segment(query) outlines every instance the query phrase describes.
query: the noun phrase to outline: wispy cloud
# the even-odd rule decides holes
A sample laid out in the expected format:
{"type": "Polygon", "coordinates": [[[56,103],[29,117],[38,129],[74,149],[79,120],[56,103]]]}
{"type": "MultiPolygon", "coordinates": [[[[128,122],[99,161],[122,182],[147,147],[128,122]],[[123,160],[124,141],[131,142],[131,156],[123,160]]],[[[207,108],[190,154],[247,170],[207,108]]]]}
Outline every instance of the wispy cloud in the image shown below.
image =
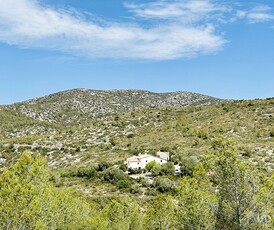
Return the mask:
{"type": "Polygon", "coordinates": [[[274,15],[271,8],[269,6],[265,5],[259,5],[255,7],[247,14],[247,17],[251,23],[265,22],[267,21],[274,20],[274,15]]]}
{"type": "Polygon", "coordinates": [[[270,7],[266,5],[258,5],[248,10],[238,10],[236,16],[240,19],[246,19],[250,22],[248,23],[260,23],[274,20],[274,13],[271,7],[270,7]]]}
{"type": "Polygon", "coordinates": [[[203,53],[210,53],[220,49],[225,42],[223,38],[215,33],[214,28],[206,25],[194,26],[189,26],[178,23],[168,23],[164,22],[159,26],[152,26],[145,28],[138,24],[118,23],[99,23],[94,20],[86,19],[76,12],[67,11],[63,9],[56,9],[46,6],[40,5],[38,1],[34,0],[0,0],[0,41],[26,48],[42,48],[62,51],[94,58],[121,58],[142,59],[163,60],[194,56],[203,53]]]}
{"type": "Polygon", "coordinates": [[[177,18],[183,19],[187,22],[199,20],[204,17],[207,17],[214,13],[227,10],[227,7],[215,3],[211,0],[188,0],[182,1],[177,0],[173,1],[159,1],[140,4],[136,3],[128,2],[124,4],[131,12],[140,17],[147,18],[168,19],[177,18]]]}
{"type": "MultiPolygon", "coordinates": [[[[78,56],[93,58],[145,59],[152,60],[163,60],[192,57],[202,54],[206,54],[218,51],[223,47],[226,42],[220,33],[216,32],[217,21],[230,9],[220,3],[223,1],[211,0],[186,0],[182,1],[176,0],[162,0],[139,4],[132,2],[125,3],[126,8],[141,21],[136,20],[134,24],[126,21],[118,23],[95,19],[92,16],[86,17],[75,10],[58,9],[41,4],[42,0],[0,0],[0,41],[3,42],[25,48],[35,48],[56,50],[78,56]],[[151,21],[147,24],[142,22],[143,19],[151,21]]],[[[244,16],[253,22],[270,20],[272,17],[268,9],[264,8],[258,8],[249,13],[243,12],[244,16]]]]}

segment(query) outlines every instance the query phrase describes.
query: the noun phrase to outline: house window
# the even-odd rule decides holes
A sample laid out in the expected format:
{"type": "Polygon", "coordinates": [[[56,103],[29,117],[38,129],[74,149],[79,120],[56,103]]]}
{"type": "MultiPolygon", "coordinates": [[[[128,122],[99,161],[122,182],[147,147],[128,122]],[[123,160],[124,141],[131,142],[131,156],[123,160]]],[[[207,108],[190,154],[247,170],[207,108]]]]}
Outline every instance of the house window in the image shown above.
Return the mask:
{"type": "Polygon", "coordinates": [[[161,161],[162,163],[162,160],[161,161]]]}

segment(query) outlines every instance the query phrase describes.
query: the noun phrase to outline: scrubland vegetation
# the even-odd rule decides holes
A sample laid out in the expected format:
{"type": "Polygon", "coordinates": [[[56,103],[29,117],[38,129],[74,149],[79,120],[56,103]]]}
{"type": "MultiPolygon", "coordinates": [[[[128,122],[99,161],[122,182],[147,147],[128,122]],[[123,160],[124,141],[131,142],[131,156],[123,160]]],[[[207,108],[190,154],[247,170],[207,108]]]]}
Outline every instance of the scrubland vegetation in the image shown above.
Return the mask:
{"type": "MultiPolygon", "coordinates": [[[[27,153],[22,154],[17,163],[9,169],[5,168],[0,177],[0,224],[3,229],[127,229],[273,229],[274,225],[274,176],[268,176],[251,163],[239,157],[232,143],[221,138],[212,141],[212,149],[202,156],[201,161],[196,165],[192,177],[184,176],[178,185],[170,192],[155,196],[148,205],[141,204],[127,196],[117,198],[100,207],[95,203],[82,195],[70,189],[57,188],[51,183],[52,175],[41,157],[31,155],[27,153]]],[[[118,171],[106,169],[104,179],[108,181],[120,182],[125,180],[125,176],[120,175],[118,171]]]]}
{"type": "Polygon", "coordinates": [[[248,101],[222,101],[218,104],[203,106],[148,108],[140,108],[107,116],[96,117],[68,108],[57,113],[50,113],[51,119],[40,119],[37,112],[41,107],[45,115],[45,109],[52,100],[58,104],[58,99],[50,97],[46,104],[32,103],[25,108],[32,106],[32,114],[22,113],[25,104],[0,107],[0,226],[4,229],[216,229],[274,229],[274,179],[273,175],[274,165],[274,98],[248,101]],[[124,159],[142,153],[154,154],[159,151],[170,152],[171,162],[162,166],[153,163],[144,170],[149,176],[133,179],[130,174],[145,172],[132,171],[128,174],[124,159]],[[180,164],[181,174],[175,174],[173,164],[180,164]]]}

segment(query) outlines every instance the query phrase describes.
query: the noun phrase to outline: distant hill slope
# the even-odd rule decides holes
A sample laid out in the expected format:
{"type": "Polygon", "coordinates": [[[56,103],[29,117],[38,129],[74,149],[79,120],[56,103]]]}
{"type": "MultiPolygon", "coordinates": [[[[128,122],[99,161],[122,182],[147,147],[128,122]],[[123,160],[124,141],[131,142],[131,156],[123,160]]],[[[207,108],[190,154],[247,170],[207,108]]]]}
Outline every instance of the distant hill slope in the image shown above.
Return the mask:
{"type": "Polygon", "coordinates": [[[178,107],[184,106],[207,105],[215,104],[221,102],[223,100],[204,95],[188,92],[156,93],[140,90],[118,90],[106,91],[82,89],[75,89],[53,94],[43,97],[11,105],[8,107],[29,117],[42,121],[71,123],[80,121],[94,117],[98,117],[118,113],[122,113],[137,109],[146,108],[178,107]]]}
{"type": "MultiPolygon", "coordinates": [[[[240,154],[261,165],[265,165],[274,171],[274,97],[263,100],[241,101],[226,101],[217,105],[205,106],[173,107],[161,108],[145,108],[128,112],[100,118],[94,118],[83,115],[83,120],[76,124],[54,123],[31,118],[8,108],[1,108],[0,113],[0,166],[13,161],[25,150],[40,154],[47,157],[51,166],[60,167],[65,167],[69,165],[95,163],[103,161],[122,161],[128,157],[140,153],[147,153],[152,154],[160,150],[172,152],[172,160],[180,162],[187,156],[199,156],[206,152],[214,138],[220,136],[233,140],[238,148],[240,154]]],[[[14,105],[14,109],[23,108],[24,104],[14,105]]],[[[66,116],[72,116],[70,110],[66,116]]],[[[81,115],[80,111],[73,116],[81,115]]],[[[38,105],[34,104],[34,108],[38,109],[38,105]]]]}
{"type": "MultiPolygon", "coordinates": [[[[254,163],[260,170],[268,175],[273,175],[274,169],[274,97],[262,100],[236,101],[225,101],[218,104],[207,106],[179,106],[162,108],[143,108],[125,113],[117,113],[113,115],[95,118],[88,114],[89,109],[81,106],[85,104],[90,105],[89,101],[82,103],[80,95],[89,94],[93,91],[73,90],[30,101],[9,106],[0,106],[0,174],[4,166],[8,167],[17,160],[21,153],[26,151],[46,157],[53,173],[51,179],[58,187],[69,187],[81,192],[100,205],[105,203],[107,199],[120,197],[124,195],[133,196],[142,203],[150,204],[149,200],[156,195],[154,183],[149,187],[140,180],[140,184],[134,182],[133,188],[140,188],[143,195],[134,189],[126,190],[121,189],[117,190],[116,186],[101,180],[100,171],[95,178],[82,178],[86,175],[94,175],[92,170],[101,162],[106,165],[119,165],[127,158],[140,153],[154,154],[159,151],[169,151],[171,161],[183,165],[186,172],[195,166],[193,162],[197,160],[211,148],[213,139],[221,136],[234,142],[239,155],[246,160],[254,163]],[[17,111],[32,111],[29,117],[17,111]],[[82,105],[72,109],[72,105],[77,105],[74,101],[78,101],[82,105]],[[87,113],[81,113],[79,108],[86,109],[87,113]],[[54,122],[47,122],[45,118],[52,118],[54,122]]],[[[181,178],[169,178],[174,183],[181,184],[181,178]]],[[[96,93],[97,97],[104,95],[101,91],[96,93]]],[[[140,101],[135,104],[141,105],[145,102],[140,101]]],[[[123,99],[126,106],[130,103],[123,99]]],[[[105,104],[102,98],[100,103],[105,104]]],[[[168,96],[160,94],[164,98],[168,96]]],[[[125,108],[121,102],[121,108],[125,108]]],[[[119,94],[115,91],[110,93],[119,94]]],[[[143,94],[150,94],[148,91],[143,94]]]]}

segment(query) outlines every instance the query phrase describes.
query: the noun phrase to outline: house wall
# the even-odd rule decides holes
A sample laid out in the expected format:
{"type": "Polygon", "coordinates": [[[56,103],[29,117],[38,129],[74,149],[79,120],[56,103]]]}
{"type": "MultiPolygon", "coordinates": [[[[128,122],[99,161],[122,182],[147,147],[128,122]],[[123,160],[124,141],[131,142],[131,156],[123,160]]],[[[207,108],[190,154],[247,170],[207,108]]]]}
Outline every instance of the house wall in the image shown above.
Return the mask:
{"type": "Polygon", "coordinates": [[[128,168],[135,169],[139,169],[137,168],[141,167],[140,162],[132,162],[128,161],[127,164],[128,168]]]}
{"type": "Polygon", "coordinates": [[[159,164],[161,165],[165,163],[167,163],[167,161],[153,156],[148,156],[148,157],[141,159],[141,167],[142,169],[145,168],[148,163],[154,161],[159,164]]]}

